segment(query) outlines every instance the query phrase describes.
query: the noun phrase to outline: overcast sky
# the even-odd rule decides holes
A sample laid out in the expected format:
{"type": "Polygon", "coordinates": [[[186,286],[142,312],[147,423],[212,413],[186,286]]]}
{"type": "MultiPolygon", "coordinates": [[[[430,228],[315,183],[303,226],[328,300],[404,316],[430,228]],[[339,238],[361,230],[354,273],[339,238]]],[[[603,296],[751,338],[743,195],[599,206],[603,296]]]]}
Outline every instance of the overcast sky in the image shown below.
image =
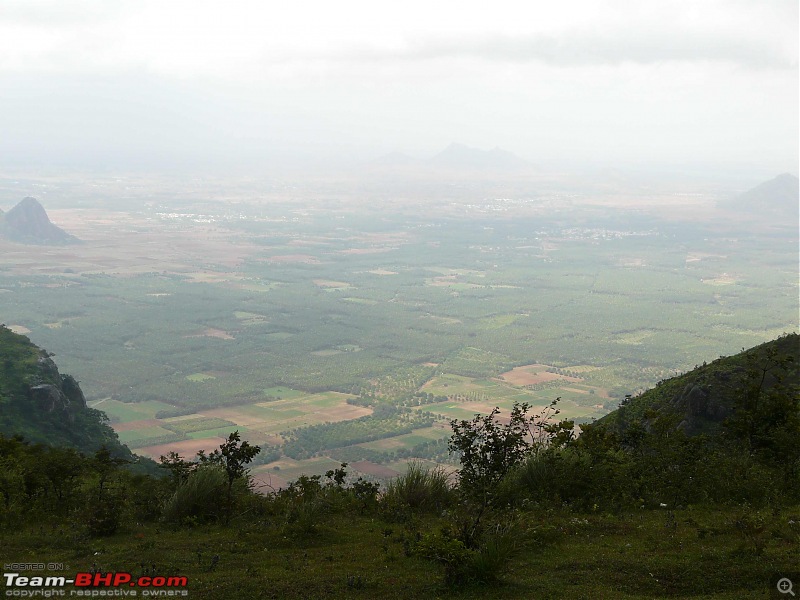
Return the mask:
{"type": "Polygon", "coordinates": [[[743,165],[761,171],[798,171],[798,0],[478,1],[295,1],[0,0],[0,167],[53,164],[86,168],[203,168],[208,165],[265,165],[282,158],[362,160],[395,150],[426,158],[454,141],[482,148],[502,147],[534,162],[566,160],[624,164],[647,163],[743,165]]]}

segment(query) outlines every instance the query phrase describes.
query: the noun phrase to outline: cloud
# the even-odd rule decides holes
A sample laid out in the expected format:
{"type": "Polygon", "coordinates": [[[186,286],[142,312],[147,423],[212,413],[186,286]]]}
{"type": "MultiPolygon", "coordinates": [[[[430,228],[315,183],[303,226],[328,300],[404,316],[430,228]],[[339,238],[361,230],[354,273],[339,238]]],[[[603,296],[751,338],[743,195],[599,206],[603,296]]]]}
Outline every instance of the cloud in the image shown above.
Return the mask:
{"type": "Polygon", "coordinates": [[[121,16],[124,7],[114,2],[109,2],[105,0],[71,0],[67,2],[60,0],[4,0],[0,11],[0,19],[3,23],[29,26],[60,27],[104,21],[121,16]]]}
{"type": "Polygon", "coordinates": [[[494,35],[443,38],[419,37],[411,39],[403,49],[352,48],[337,58],[349,60],[404,60],[477,59],[486,61],[515,63],[538,62],[556,66],[596,66],[628,63],[646,65],[667,62],[723,62],[736,64],[750,68],[798,68],[797,55],[775,44],[759,39],[750,40],[730,37],[714,37],[705,32],[639,32],[622,31],[614,33],[563,33],[558,35],[538,34],[512,36],[494,35]]]}

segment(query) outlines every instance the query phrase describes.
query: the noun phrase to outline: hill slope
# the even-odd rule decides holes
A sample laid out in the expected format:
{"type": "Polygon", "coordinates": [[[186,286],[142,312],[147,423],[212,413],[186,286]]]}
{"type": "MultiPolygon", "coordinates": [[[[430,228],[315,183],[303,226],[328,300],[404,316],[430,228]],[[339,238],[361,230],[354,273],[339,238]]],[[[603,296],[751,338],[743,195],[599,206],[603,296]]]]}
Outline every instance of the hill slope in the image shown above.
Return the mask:
{"type": "Polygon", "coordinates": [[[114,431],[105,422],[105,414],[98,410],[88,408],[82,391],[73,376],[61,374],[47,352],[37,347],[26,337],[14,333],[4,326],[0,326],[0,434],[6,436],[19,435],[30,441],[55,446],[73,447],[85,452],[93,452],[105,444],[115,455],[127,458],[132,458],[130,451],[120,444],[114,431]]]}
{"type": "Polygon", "coordinates": [[[31,244],[65,244],[79,241],[75,237],[69,234],[51,222],[44,208],[35,198],[26,197],[5,214],[0,213],[0,235],[17,242],[31,244]]]}
{"type": "Polygon", "coordinates": [[[482,170],[486,169],[495,170],[512,170],[530,167],[530,163],[510,152],[497,147],[491,150],[476,149],[459,143],[453,143],[431,159],[429,163],[438,167],[459,170],[482,170]]]}
{"type": "Polygon", "coordinates": [[[768,181],[762,183],[732,199],[719,205],[723,208],[754,215],[791,218],[795,217],[793,222],[796,226],[798,212],[800,204],[800,179],[788,173],[784,173],[768,181]]]}
{"type": "Polygon", "coordinates": [[[800,385],[800,335],[793,333],[729,357],[722,357],[708,364],[704,364],[685,374],[661,382],[654,388],[623,402],[622,406],[599,421],[612,427],[623,428],[632,423],[648,423],[659,417],[673,417],[678,423],[679,428],[690,435],[718,432],[724,422],[742,410],[760,410],[767,406],[770,398],[781,397],[797,398],[800,385]]]}

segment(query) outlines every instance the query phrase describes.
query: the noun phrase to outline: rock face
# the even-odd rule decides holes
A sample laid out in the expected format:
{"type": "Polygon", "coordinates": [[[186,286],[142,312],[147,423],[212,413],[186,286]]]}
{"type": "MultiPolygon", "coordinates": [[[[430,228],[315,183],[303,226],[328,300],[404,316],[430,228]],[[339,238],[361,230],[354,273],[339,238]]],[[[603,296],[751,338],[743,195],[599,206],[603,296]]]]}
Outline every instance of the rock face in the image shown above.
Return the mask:
{"type": "Polygon", "coordinates": [[[674,409],[685,416],[680,426],[687,434],[692,435],[703,431],[705,422],[721,423],[733,414],[733,405],[727,403],[710,389],[705,389],[699,385],[691,383],[686,385],[681,394],[674,397],[671,404],[674,409]]]}
{"type": "Polygon", "coordinates": [[[0,215],[0,234],[7,238],[17,242],[33,244],[65,244],[77,241],[75,237],[67,233],[51,222],[44,208],[35,198],[26,197],[5,214],[0,215]]]}
{"type": "Polygon", "coordinates": [[[721,431],[724,423],[756,398],[787,398],[800,396],[800,336],[795,332],[729,357],[722,357],[708,364],[704,364],[682,375],[660,382],[653,388],[625,402],[619,409],[597,421],[621,430],[633,423],[638,423],[649,429],[659,418],[666,417],[688,435],[708,434],[715,435],[721,431]]]}
{"type": "Polygon", "coordinates": [[[49,356],[40,356],[37,361],[37,366],[39,373],[38,378],[43,382],[33,385],[29,385],[28,394],[33,405],[38,411],[52,415],[71,423],[75,421],[75,414],[87,408],[85,397],[77,382],[72,376],[60,374],[56,365],[49,356]]]}
{"type": "Polygon", "coordinates": [[[115,433],[107,424],[107,419],[102,412],[88,407],[83,393],[77,381],[70,375],[62,375],[48,353],[32,344],[28,338],[14,333],[0,324],[0,435],[7,437],[18,435],[31,442],[60,446],[73,447],[85,452],[93,452],[104,445],[116,456],[131,457],[130,451],[121,445],[115,433]]]}

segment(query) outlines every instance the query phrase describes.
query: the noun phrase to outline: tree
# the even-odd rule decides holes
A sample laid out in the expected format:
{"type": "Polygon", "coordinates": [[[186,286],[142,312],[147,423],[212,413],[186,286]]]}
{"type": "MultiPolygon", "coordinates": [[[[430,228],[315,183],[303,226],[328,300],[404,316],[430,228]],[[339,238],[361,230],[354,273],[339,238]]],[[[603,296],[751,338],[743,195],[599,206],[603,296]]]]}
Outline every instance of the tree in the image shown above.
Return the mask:
{"type": "Polygon", "coordinates": [[[174,486],[176,487],[187,480],[189,476],[197,467],[197,463],[183,459],[177,452],[172,451],[165,456],[161,454],[159,467],[169,470],[172,476],[174,486]]]}
{"type": "Polygon", "coordinates": [[[208,463],[221,465],[225,471],[228,480],[226,499],[226,522],[228,522],[232,511],[232,492],[234,481],[245,476],[247,472],[246,466],[262,449],[258,446],[251,446],[248,441],[241,442],[238,430],[230,434],[227,441],[220,445],[219,449],[206,456],[203,452],[198,453],[199,464],[208,463]]]}
{"type": "Polygon", "coordinates": [[[764,462],[783,469],[787,482],[795,481],[800,467],[800,444],[796,443],[800,436],[800,395],[797,384],[790,383],[798,378],[795,357],[773,345],[761,354],[751,350],[746,356],[746,380],[739,391],[734,413],[723,423],[725,434],[730,438],[741,443],[750,455],[764,462]]]}
{"type": "Polygon", "coordinates": [[[470,421],[454,420],[450,423],[453,433],[448,443],[449,452],[458,454],[462,467],[459,473],[459,483],[462,493],[480,501],[484,507],[491,503],[492,495],[498,483],[530,453],[547,446],[554,435],[566,436],[562,427],[555,426],[547,422],[561,412],[555,407],[561,398],[557,398],[540,413],[529,416],[530,405],[526,403],[514,403],[508,424],[498,422],[499,407],[495,407],[489,415],[477,415],[470,421]]]}

